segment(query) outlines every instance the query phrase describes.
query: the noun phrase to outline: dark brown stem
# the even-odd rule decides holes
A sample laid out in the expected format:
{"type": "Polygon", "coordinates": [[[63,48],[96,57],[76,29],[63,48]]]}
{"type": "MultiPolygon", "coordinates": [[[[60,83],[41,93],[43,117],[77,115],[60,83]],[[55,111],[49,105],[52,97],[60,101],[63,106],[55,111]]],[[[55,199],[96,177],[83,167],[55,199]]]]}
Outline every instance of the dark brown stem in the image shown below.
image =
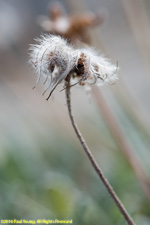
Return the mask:
{"type": "Polygon", "coordinates": [[[70,76],[69,74],[66,80],[66,97],[68,110],[71,122],[77,136],[82,146],[90,161],[94,169],[98,175],[100,179],[103,183],[107,190],[117,206],[121,213],[122,214],[129,225],[135,225],[135,224],[131,217],[118,197],[111,186],[108,181],[105,177],[101,169],[98,165],[95,159],[87,145],[80,131],[79,130],[77,125],[75,121],[72,113],[71,104],[71,100],[70,95],[71,97],[70,88],[70,76]]]}

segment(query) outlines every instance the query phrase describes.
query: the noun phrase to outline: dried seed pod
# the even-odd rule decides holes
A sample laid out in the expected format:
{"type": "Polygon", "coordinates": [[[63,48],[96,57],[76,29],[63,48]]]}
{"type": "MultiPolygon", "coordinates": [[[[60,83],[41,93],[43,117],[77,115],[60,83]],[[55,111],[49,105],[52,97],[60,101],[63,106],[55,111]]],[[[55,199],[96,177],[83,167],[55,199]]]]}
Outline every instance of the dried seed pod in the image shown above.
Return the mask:
{"type": "Polygon", "coordinates": [[[30,46],[30,58],[33,66],[38,77],[36,86],[43,77],[44,83],[47,86],[43,94],[48,90],[50,91],[49,97],[47,99],[50,97],[53,91],[59,83],[61,83],[69,75],[71,76],[71,80],[74,85],[78,84],[82,86],[85,85],[90,85],[95,83],[101,85],[108,83],[112,83],[118,79],[117,72],[117,66],[113,65],[107,60],[102,56],[98,56],[96,52],[92,48],[75,49],[67,43],[68,42],[59,36],[53,35],[47,35],[40,38],[41,39],[36,39],[37,44],[30,46]]]}
{"type": "Polygon", "coordinates": [[[39,39],[36,39],[37,43],[38,44],[32,45],[31,45],[29,50],[31,51],[30,55],[31,61],[35,69],[36,73],[38,77],[36,85],[38,84],[41,78],[44,78],[44,83],[47,87],[43,94],[49,89],[51,94],[57,85],[63,80],[64,80],[71,70],[75,63],[75,59],[72,54],[73,50],[71,46],[68,45],[66,41],[59,36],[49,35],[45,35],[47,36],[43,36],[39,39]]]}

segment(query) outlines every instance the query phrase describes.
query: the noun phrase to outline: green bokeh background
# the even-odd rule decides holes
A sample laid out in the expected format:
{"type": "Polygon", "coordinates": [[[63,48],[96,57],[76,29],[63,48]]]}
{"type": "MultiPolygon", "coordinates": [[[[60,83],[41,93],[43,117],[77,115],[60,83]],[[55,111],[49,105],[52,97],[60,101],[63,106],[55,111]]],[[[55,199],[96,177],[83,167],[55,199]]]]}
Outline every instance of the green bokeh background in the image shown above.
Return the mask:
{"type": "MultiPolygon", "coordinates": [[[[35,77],[26,63],[28,59],[27,51],[29,44],[33,42],[33,38],[40,35],[41,31],[36,22],[37,17],[42,14],[46,14],[49,1],[17,0],[0,1],[2,7],[0,13],[0,28],[3,32],[0,46],[0,126],[0,219],[72,219],[74,225],[89,225],[93,224],[110,225],[125,225],[126,223],[95,172],[77,139],[70,122],[67,110],[64,92],[59,92],[61,86],[57,89],[52,98],[47,102],[41,94],[44,86],[39,85],[36,90],[32,91],[35,81],[35,77]],[[2,29],[5,22],[10,29],[2,29]],[[13,25],[9,24],[11,20],[15,20],[13,25]],[[8,14],[12,9],[12,14],[8,14]]],[[[149,78],[146,74],[145,65],[131,30],[124,13],[120,1],[115,0],[99,1],[62,1],[67,12],[76,13],[79,8],[84,11],[89,10],[96,11],[96,6],[110,12],[103,29],[97,28],[93,34],[94,44],[101,43],[107,48],[106,52],[111,55],[113,61],[120,60],[120,80],[116,85],[109,87],[103,87],[101,90],[110,108],[120,125],[125,137],[132,147],[134,152],[139,158],[149,178],[150,166],[150,153],[149,117],[149,78]],[[136,108],[136,112],[141,121],[137,121],[133,115],[131,105],[136,108]],[[125,86],[129,88],[135,97],[136,101],[124,90],[125,86]]],[[[123,155],[99,110],[92,96],[88,97],[85,91],[75,87],[72,91],[72,101],[74,114],[81,131],[104,173],[125,206],[133,217],[137,224],[150,225],[150,203],[132,169],[123,155]]],[[[143,1],[145,12],[149,22],[149,1],[143,1]]]]}

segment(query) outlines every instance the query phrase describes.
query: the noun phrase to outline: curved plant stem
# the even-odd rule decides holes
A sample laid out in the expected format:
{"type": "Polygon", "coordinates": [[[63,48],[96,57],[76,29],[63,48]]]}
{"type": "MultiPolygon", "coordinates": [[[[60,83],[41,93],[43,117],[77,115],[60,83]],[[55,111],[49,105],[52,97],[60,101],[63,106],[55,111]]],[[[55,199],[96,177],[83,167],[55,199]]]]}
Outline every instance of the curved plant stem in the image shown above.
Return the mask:
{"type": "Polygon", "coordinates": [[[70,95],[71,97],[70,88],[70,75],[68,75],[68,77],[66,79],[66,96],[68,111],[72,125],[77,136],[83,148],[91,163],[94,169],[98,175],[100,179],[106,188],[112,198],[117,206],[121,213],[122,214],[129,225],[135,225],[135,224],[131,217],[118,197],[114,191],[112,187],[109,183],[107,179],[105,177],[101,169],[97,163],[95,159],[87,145],[74,119],[72,112],[71,104],[71,100],[70,95]]]}

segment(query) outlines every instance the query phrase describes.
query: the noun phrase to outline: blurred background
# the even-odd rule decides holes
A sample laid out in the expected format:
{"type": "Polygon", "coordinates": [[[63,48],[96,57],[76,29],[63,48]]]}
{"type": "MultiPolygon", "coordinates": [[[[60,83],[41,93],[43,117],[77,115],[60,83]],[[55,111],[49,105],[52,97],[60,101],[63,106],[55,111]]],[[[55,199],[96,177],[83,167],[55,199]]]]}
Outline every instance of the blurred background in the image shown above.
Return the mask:
{"type": "MultiPolygon", "coordinates": [[[[42,84],[38,85],[36,89],[32,89],[36,82],[36,77],[27,62],[29,57],[28,52],[29,44],[35,43],[34,38],[40,36],[44,31],[40,25],[41,18],[48,18],[50,0],[0,0],[0,219],[7,219],[73,219],[73,224],[126,225],[125,221],[97,176],[78,141],[70,122],[66,106],[65,93],[59,91],[63,88],[59,86],[48,103],[42,95],[44,88],[42,84]]],[[[72,88],[72,102],[74,114],[81,131],[104,173],[137,224],[150,225],[150,117],[150,5],[150,0],[75,0],[62,0],[62,4],[66,15],[81,15],[90,11],[94,13],[98,12],[103,14],[105,19],[102,25],[93,27],[87,31],[92,40],[91,44],[114,63],[119,62],[119,80],[115,85],[105,86],[94,90],[90,97],[83,89],[76,87],[72,88]]]]}

